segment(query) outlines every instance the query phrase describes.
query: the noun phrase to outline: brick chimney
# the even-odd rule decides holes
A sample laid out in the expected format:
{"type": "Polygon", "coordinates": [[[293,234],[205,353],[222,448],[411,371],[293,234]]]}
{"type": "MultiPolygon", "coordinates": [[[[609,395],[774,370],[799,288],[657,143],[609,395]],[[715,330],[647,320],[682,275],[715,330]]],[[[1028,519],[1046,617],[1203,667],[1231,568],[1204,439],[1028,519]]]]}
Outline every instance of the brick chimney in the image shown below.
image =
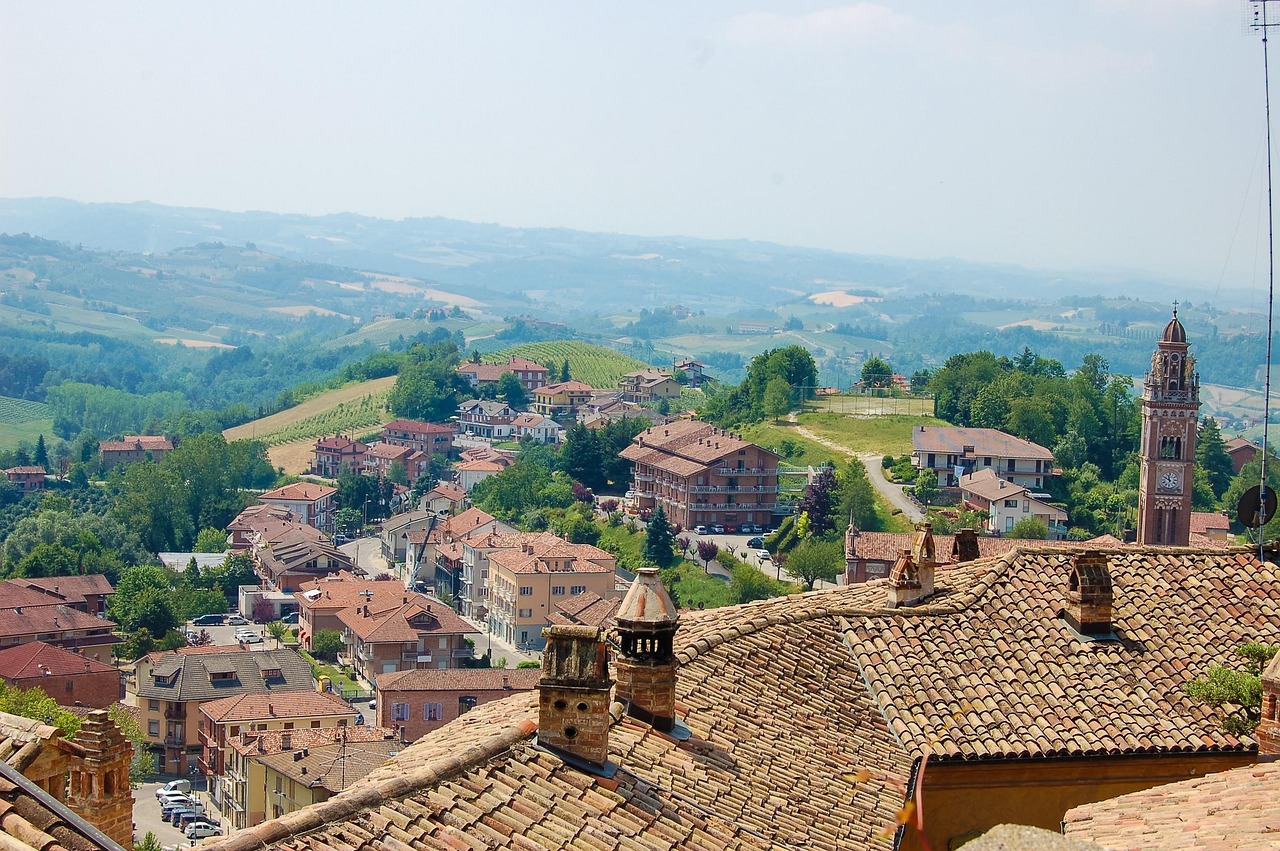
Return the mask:
{"type": "Polygon", "coordinates": [[[129,778],[129,767],[134,751],[132,744],[104,710],[95,710],[89,714],[71,741],[83,748],[84,758],[72,766],[68,780],[66,804],[125,848],[132,848],[133,824],[133,795],[129,778]]]}
{"type": "Polygon", "coordinates": [[[1260,722],[1254,735],[1258,743],[1259,761],[1271,761],[1280,759],[1280,654],[1277,654],[1264,670],[1261,679],[1263,691],[1260,722]]]}
{"type": "Polygon", "coordinates": [[[1068,578],[1067,604],[1063,615],[1076,631],[1087,636],[1106,635],[1112,633],[1112,618],[1113,588],[1106,554],[1096,550],[1089,550],[1074,556],[1068,578]]]}
{"type": "Polygon", "coordinates": [[[918,565],[925,565],[936,566],[937,562],[935,544],[932,532],[932,526],[930,522],[926,521],[917,524],[912,544],[912,559],[918,565]]]}
{"type": "Polygon", "coordinates": [[[611,685],[608,670],[608,656],[603,630],[598,627],[555,625],[542,632],[546,639],[539,690],[538,744],[602,768],[607,760],[611,685]]]}
{"type": "Polygon", "coordinates": [[[675,688],[678,663],[674,655],[673,641],[678,627],[678,610],[662,583],[657,568],[644,567],[639,570],[615,617],[621,648],[621,657],[617,662],[617,699],[627,704],[627,714],[652,725],[657,730],[669,733],[675,726],[675,688]]]}
{"type": "Polygon", "coordinates": [[[934,590],[934,578],[935,566],[933,562],[918,563],[913,559],[911,550],[903,550],[898,559],[890,570],[887,604],[889,608],[895,608],[914,603],[931,595],[934,590]]]}
{"type": "Polygon", "coordinates": [[[963,563],[976,560],[979,556],[978,536],[976,530],[970,529],[961,529],[956,534],[954,538],[951,556],[954,562],[963,563]]]}

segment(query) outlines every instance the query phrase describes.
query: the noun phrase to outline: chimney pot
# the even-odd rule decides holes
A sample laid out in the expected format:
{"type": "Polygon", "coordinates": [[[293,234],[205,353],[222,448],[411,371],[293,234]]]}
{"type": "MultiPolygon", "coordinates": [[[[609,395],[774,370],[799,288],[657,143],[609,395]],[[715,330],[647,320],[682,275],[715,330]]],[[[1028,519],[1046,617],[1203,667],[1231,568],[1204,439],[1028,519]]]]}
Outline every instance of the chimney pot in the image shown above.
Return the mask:
{"type": "Polygon", "coordinates": [[[1106,636],[1112,632],[1113,586],[1107,557],[1102,551],[1088,550],[1073,557],[1068,577],[1067,604],[1062,614],[1077,632],[1089,636],[1106,636]]]}
{"type": "Polygon", "coordinates": [[[597,767],[604,767],[608,753],[608,731],[611,720],[609,709],[611,684],[608,669],[608,653],[603,630],[598,627],[555,625],[542,632],[547,639],[543,660],[542,676],[539,682],[538,744],[566,753],[597,767]]]}

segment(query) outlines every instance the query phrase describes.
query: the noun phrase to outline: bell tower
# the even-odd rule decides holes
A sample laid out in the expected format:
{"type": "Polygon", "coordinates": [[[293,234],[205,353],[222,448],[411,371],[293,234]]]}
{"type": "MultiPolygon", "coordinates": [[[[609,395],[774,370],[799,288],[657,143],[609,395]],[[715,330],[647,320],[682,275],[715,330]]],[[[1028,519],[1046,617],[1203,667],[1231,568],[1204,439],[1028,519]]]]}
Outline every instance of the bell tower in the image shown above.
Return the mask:
{"type": "Polygon", "coordinates": [[[1146,545],[1187,546],[1189,542],[1191,505],[1199,406],[1199,379],[1175,302],[1173,316],[1165,328],[1155,350],[1139,402],[1142,411],[1138,524],[1138,542],[1146,545]]]}

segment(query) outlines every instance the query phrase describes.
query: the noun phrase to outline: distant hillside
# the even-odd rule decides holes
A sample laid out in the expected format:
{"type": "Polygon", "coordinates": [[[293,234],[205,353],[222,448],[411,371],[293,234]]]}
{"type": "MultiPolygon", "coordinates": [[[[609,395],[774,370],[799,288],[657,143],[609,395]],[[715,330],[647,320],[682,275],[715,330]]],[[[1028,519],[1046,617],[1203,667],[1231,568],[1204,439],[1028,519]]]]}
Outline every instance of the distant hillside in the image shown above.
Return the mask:
{"type": "Polygon", "coordinates": [[[583,342],[562,340],[547,342],[525,343],[482,356],[482,360],[491,363],[503,363],[511,356],[527,358],[555,369],[552,379],[557,381],[560,365],[567,359],[569,363],[571,378],[601,389],[616,388],[620,378],[626,373],[645,368],[651,365],[612,350],[583,342]]]}
{"type": "Polygon", "coordinates": [[[228,440],[255,439],[264,441],[271,446],[313,439],[326,435],[359,433],[379,427],[392,419],[386,408],[386,399],[396,380],[395,375],[346,386],[320,394],[293,407],[222,432],[228,440]]]}
{"type": "Polygon", "coordinates": [[[49,406],[43,403],[4,396],[0,396],[0,450],[14,449],[22,442],[34,443],[40,434],[52,437],[53,414],[49,406]]]}

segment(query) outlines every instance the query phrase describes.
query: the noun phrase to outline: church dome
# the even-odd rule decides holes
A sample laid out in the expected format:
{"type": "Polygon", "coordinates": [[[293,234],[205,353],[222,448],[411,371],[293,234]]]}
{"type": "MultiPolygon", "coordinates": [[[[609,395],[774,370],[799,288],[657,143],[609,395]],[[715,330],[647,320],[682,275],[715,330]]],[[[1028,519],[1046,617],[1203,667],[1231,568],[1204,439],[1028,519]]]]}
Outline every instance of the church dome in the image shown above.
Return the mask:
{"type": "Polygon", "coordinates": [[[1181,343],[1185,344],[1187,340],[1185,329],[1178,318],[1175,310],[1174,315],[1166,326],[1161,337],[1161,342],[1170,343],[1181,343]]]}

